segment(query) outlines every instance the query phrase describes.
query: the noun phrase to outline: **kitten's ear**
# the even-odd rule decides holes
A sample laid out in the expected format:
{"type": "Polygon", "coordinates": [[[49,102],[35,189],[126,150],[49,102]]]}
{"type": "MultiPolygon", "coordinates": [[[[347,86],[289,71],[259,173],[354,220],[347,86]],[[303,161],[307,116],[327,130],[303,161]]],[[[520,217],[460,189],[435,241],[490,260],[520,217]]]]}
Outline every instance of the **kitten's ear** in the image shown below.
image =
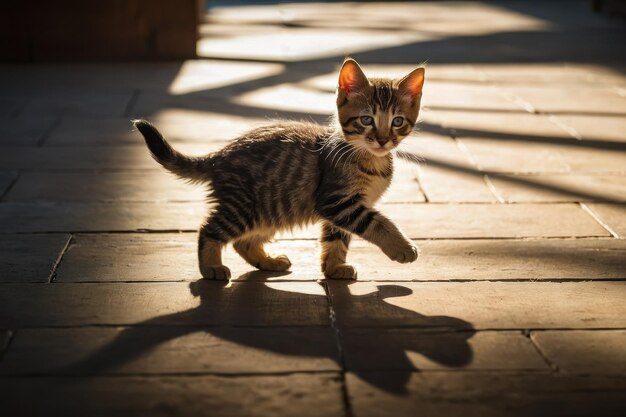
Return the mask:
{"type": "Polygon", "coordinates": [[[346,58],[340,71],[339,82],[339,89],[346,94],[348,94],[352,92],[369,86],[369,82],[367,78],[356,61],[350,58],[346,58]]]}
{"type": "Polygon", "coordinates": [[[421,97],[424,82],[425,74],[425,70],[422,66],[414,70],[406,76],[400,80],[399,89],[405,91],[414,98],[418,98],[421,97]]]}

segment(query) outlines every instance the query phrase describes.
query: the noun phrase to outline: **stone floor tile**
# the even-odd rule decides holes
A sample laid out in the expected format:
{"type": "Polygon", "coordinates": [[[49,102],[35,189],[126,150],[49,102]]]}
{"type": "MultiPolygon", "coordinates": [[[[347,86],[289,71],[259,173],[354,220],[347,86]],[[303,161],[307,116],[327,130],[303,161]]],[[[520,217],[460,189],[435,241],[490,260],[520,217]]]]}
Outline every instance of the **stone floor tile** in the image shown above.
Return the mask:
{"type": "Polygon", "coordinates": [[[419,132],[415,135],[409,136],[402,141],[398,149],[398,159],[402,159],[413,162],[419,166],[429,166],[452,169],[459,168],[472,169],[474,166],[467,154],[460,149],[456,141],[452,138],[430,133],[423,133],[419,132]]]}
{"type": "Polygon", "coordinates": [[[9,341],[11,337],[11,333],[7,330],[0,330],[0,359],[2,358],[5,352],[5,350],[8,346],[9,341]]]}
{"type": "Polygon", "coordinates": [[[626,67],[623,63],[621,64],[616,62],[612,65],[604,65],[601,63],[597,63],[577,64],[576,66],[587,73],[591,82],[598,84],[606,84],[606,85],[622,87],[626,86],[626,76],[624,75],[626,67]]]}
{"type": "MultiPolygon", "coordinates": [[[[206,111],[210,112],[218,110],[211,107],[211,103],[217,99],[206,96],[196,97],[193,95],[173,95],[163,92],[148,91],[143,92],[139,95],[130,112],[131,118],[144,118],[151,119],[157,116],[164,109],[172,108],[177,109],[182,109],[195,112],[206,111]]],[[[225,114],[238,114],[234,111],[224,111],[225,114]]],[[[250,116],[245,114],[242,116],[250,116]]]]}
{"type": "Polygon", "coordinates": [[[470,152],[471,156],[476,162],[480,170],[491,172],[522,173],[550,172],[563,173],[568,173],[571,169],[566,159],[560,152],[562,148],[561,146],[525,141],[503,141],[499,139],[489,139],[473,137],[465,137],[458,140],[470,152]]]}
{"type": "Polygon", "coordinates": [[[80,116],[114,116],[121,117],[125,115],[126,109],[133,96],[134,92],[130,89],[126,90],[115,89],[109,90],[96,90],[90,91],[71,91],[66,93],[55,91],[49,93],[35,94],[29,101],[20,111],[19,116],[25,118],[32,117],[36,117],[40,115],[53,116],[63,116],[67,115],[80,116]]]}
{"type": "MultiPolygon", "coordinates": [[[[420,259],[413,265],[398,264],[390,260],[375,246],[360,240],[352,241],[347,261],[356,267],[359,281],[483,280],[622,279],[626,274],[626,267],[623,262],[626,251],[626,242],[614,239],[534,240],[464,240],[432,240],[415,242],[421,249],[420,259]]],[[[197,233],[178,234],[119,234],[75,235],[56,273],[56,282],[164,281],[193,280],[200,278],[197,263],[197,233]]],[[[273,255],[286,254],[292,262],[291,273],[277,273],[259,271],[246,263],[230,246],[225,250],[223,261],[231,270],[232,279],[244,281],[297,281],[322,279],[319,262],[320,245],[314,240],[280,240],[267,245],[267,252],[273,255]]]]}
{"type": "MultiPolygon", "coordinates": [[[[114,234],[76,235],[57,272],[56,282],[163,281],[194,280],[200,278],[197,257],[197,233],[185,233],[183,234],[114,234]]],[[[283,240],[267,244],[267,252],[273,255],[286,254],[292,261],[291,272],[278,273],[266,271],[260,271],[246,263],[229,245],[224,252],[223,263],[230,268],[233,280],[248,281],[316,280],[322,278],[319,263],[319,244],[315,241],[283,240]]]]}
{"type": "Polygon", "coordinates": [[[334,332],[330,327],[282,328],[187,327],[181,326],[157,327],[152,326],[119,328],[103,327],[92,327],[45,329],[21,329],[16,332],[9,349],[0,365],[0,375],[73,375],[136,374],[241,374],[340,371],[339,358],[334,332]]]}
{"type": "MultiPolygon", "coordinates": [[[[68,118],[63,119],[58,127],[54,130],[46,141],[46,145],[52,146],[57,145],[77,145],[81,146],[88,145],[106,146],[117,145],[131,145],[143,143],[143,139],[132,126],[129,118],[68,118]]],[[[174,122],[169,118],[156,116],[150,119],[170,143],[185,142],[198,142],[205,143],[213,141],[225,142],[235,138],[247,130],[268,121],[261,119],[254,119],[232,115],[209,113],[203,113],[203,117],[190,123],[184,121],[174,122]]]]}
{"type": "Polygon", "coordinates": [[[285,65],[273,63],[218,60],[217,60],[187,60],[183,64],[172,81],[167,87],[167,91],[172,95],[201,94],[208,91],[212,96],[221,92],[220,96],[228,98],[242,89],[248,89],[252,85],[264,82],[267,78],[274,79],[284,73],[285,65]]]}
{"type": "Polygon", "coordinates": [[[28,118],[0,117],[0,145],[5,146],[36,146],[53,127],[57,119],[53,117],[44,116],[40,115],[39,117],[28,118]]]}
{"type": "Polygon", "coordinates": [[[416,241],[421,251],[420,256],[415,264],[405,265],[385,262],[384,255],[374,247],[359,249],[361,242],[354,242],[348,256],[348,261],[356,265],[360,272],[359,279],[392,280],[410,279],[416,280],[519,280],[580,279],[584,280],[603,279],[622,279],[626,274],[626,264],[622,261],[626,255],[626,246],[621,240],[611,239],[590,240],[586,239],[502,240],[469,240],[416,241]]]}
{"type": "MultiPolygon", "coordinates": [[[[462,5],[444,3],[436,6],[416,4],[406,4],[399,3],[383,4],[374,2],[363,4],[358,7],[359,18],[346,23],[341,17],[355,11],[351,3],[341,2],[326,4],[325,14],[320,14],[318,9],[310,3],[295,4],[288,8],[293,26],[291,33],[309,33],[299,31],[300,27],[313,28],[333,28],[337,27],[358,29],[375,28],[379,33],[390,30],[396,32],[400,28],[387,20],[382,21],[376,18],[383,10],[386,18],[402,23],[402,28],[449,36],[454,35],[473,35],[496,32],[503,29],[530,30],[544,27],[539,19],[517,12],[482,4],[462,5]],[[417,21],[405,18],[412,15],[420,16],[421,20],[417,21]],[[453,11],[462,12],[462,16],[455,16],[453,11]]],[[[243,26],[242,32],[246,35],[260,31],[280,34],[284,29],[275,23],[285,12],[265,7],[247,7],[245,8],[217,8],[215,12],[216,20],[222,24],[237,25],[236,34],[240,33],[238,24],[243,26]],[[246,29],[242,23],[255,22],[259,27],[246,29]]],[[[278,43],[279,49],[284,54],[306,54],[306,52],[292,51],[283,42],[278,43]]],[[[394,49],[390,50],[399,62],[407,61],[413,63],[414,59],[403,59],[402,50],[394,49]]],[[[380,49],[385,53],[387,48],[378,48],[371,52],[375,53],[380,49]]],[[[302,47],[307,47],[310,40],[305,38],[306,43],[302,47]]],[[[244,45],[244,50],[253,49],[244,45]]],[[[317,44],[314,51],[321,49],[317,44]]],[[[324,48],[331,47],[324,44],[324,48]]],[[[272,47],[269,53],[274,52],[272,47]]]]}
{"type": "MultiPolygon", "coordinates": [[[[325,124],[332,112],[335,98],[321,94],[322,99],[313,102],[328,110],[324,111],[319,110],[314,112],[292,106],[280,106],[268,104],[260,104],[249,99],[245,100],[246,96],[236,101],[229,98],[220,97],[219,93],[209,91],[201,94],[173,95],[160,92],[147,92],[140,94],[135,104],[129,114],[130,118],[147,118],[151,120],[159,117],[165,109],[174,109],[188,113],[196,113],[203,112],[212,113],[217,115],[223,114],[226,119],[232,116],[250,118],[254,120],[263,119],[267,120],[276,119],[301,120],[313,121],[325,124]]],[[[320,99],[319,95],[313,93],[313,100],[320,99]]]]}
{"type": "Polygon", "coordinates": [[[293,283],[275,283],[245,282],[229,284],[225,282],[199,280],[194,282],[113,284],[3,284],[0,294],[0,328],[60,326],[75,326],[95,324],[134,325],[219,325],[272,326],[329,325],[327,299],[323,289],[319,284],[311,282],[293,283]]]}
{"type": "Polygon", "coordinates": [[[10,120],[14,119],[19,116],[21,110],[29,101],[28,97],[21,96],[19,97],[8,97],[3,94],[3,96],[0,100],[0,118],[4,118],[10,120]]]}
{"type": "Polygon", "coordinates": [[[6,203],[0,204],[0,233],[62,232],[121,231],[158,230],[164,231],[179,230],[193,231],[197,229],[201,221],[206,215],[206,208],[204,203],[142,203],[122,202],[110,204],[106,203],[85,203],[79,202],[69,203],[47,202],[37,203],[6,203]]]}
{"type": "Polygon", "coordinates": [[[245,376],[239,377],[209,376],[84,378],[0,378],[0,397],[4,410],[15,416],[91,416],[98,417],[123,415],[130,417],[142,416],[165,417],[206,416],[224,417],[229,416],[254,417],[269,416],[338,417],[344,415],[340,378],[334,373],[298,374],[274,376],[245,376]],[[33,392],[37,393],[37,400],[33,401],[33,392]]]}
{"type": "Polygon", "coordinates": [[[584,236],[609,236],[595,220],[576,205],[514,204],[417,204],[412,206],[387,204],[380,206],[381,211],[397,223],[410,238],[473,238],[482,237],[495,238],[518,237],[561,237],[584,236]]]}
{"type": "MultiPolygon", "coordinates": [[[[78,170],[87,171],[120,170],[162,170],[150,156],[146,146],[141,144],[141,138],[136,146],[101,146],[31,147],[22,146],[4,147],[0,153],[0,167],[9,170],[62,171],[78,170]]],[[[190,155],[202,155],[219,150],[224,144],[217,142],[209,142],[200,144],[178,144],[175,149],[190,155]]]]}
{"type": "Polygon", "coordinates": [[[477,171],[464,169],[453,169],[433,167],[426,164],[420,167],[420,183],[427,197],[429,202],[443,203],[454,202],[497,202],[497,198],[489,188],[484,178],[484,174],[477,171]]]}
{"type": "Polygon", "coordinates": [[[47,201],[117,202],[122,201],[145,202],[201,202],[206,200],[206,188],[201,185],[191,185],[164,171],[162,172],[139,173],[135,172],[70,173],[52,173],[28,172],[22,173],[10,192],[5,196],[4,201],[24,202],[47,201]]]}
{"type": "Polygon", "coordinates": [[[415,370],[440,370],[449,369],[472,370],[497,370],[501,371],[522,370],[549,371],[550,369],[530,340],[519,332],[495,332],[487,331],[477,332],[471,331],[435,333],[421,331],[414,329],[347,329],[341,332],[343,351],[347,369],[354,372],[379,370],[392,371],[415,370]]]}
{"type": "Polygon", "coordinates": [[[230,98],[232,102],[242,106],[264,109],[268,112],[282,111],[320,115],[329,115],[333,114],[336,108],[336,104],[335,91],[331,91],[312,89],[293,83],[283,83],[267,87],[261,86],[258,88],[230,98]]]}
{"type": "MultiPolygon", "coordinates": [[[[245,23],[243,29],[236,32],[236,36],[216,36],[202,37],[197,44],[197,50],[198,56],[207,58],[238,59],[245,61],[274,62],[286,62],[313,61],[336,57],[345,55],[345,51],[360,52],[379,49],[386,49],[396,45],[419,41],[426,41],[437,37],[416,31],[409,32],[403,31],[384,31],[361,27],[353,29],[343,23],[340,30],[331,25],[324,25],[320,27],[300,27],[296,30],[290,30],[289,35],[285,37],[285,32],[272,30],[272,25],[267,25],[267,19],[266,24],[261,26],[253,33],[246,33],[245,23]]],[[[341,15],[349,12],[344,5],[336,4],[342,11],[333,16],[341,15]]],[[[231,31],[237,22],[231,22],[229,26],[231,31]]],[[[253,17],[254,21],[258,22],[258,17],[253,17]]],[[[266,10],[262,12],[263,16],[267,14],[266,10]]],[[[243,13],[239,9],[238,14],[243,13]]]]}
{"type": "Polygon", "coordinates": [[[572,416],[578,417],[596,415],[615,417],[624,415],[626,408],[623,399],[626,389],[626,379],[618,378],[555,376],[548,374],[534,374],[439,372],[416,373],[406,374],[404,381],[400,380],[395,372],[372,372],[366,376],[349,373],[347,377],[348,394],[354,417],[381,417],[389,415],[389,410],[393,410],[393,416],[404,417],[415,416],[418,409],[420,416],[429,417],[467,416],[473,417],[572,416]]]}
{"type": "Polygon", "coordinates": [[[488,175],[490,180],[499,196],[506,202],[571,202],[594,201],[607,201],[626,202],[626,175],[581,175],[577,174],[555,175],[546,174],[534,175],[497,175],[488,175]]]}
{"type": "Polygon", "coordinates": [[[524,109],[508,98],[498,89],[492,86],[473,83],[465,83],[449,81],[435,81],[425,83],[422,101],[422,105],[428,108],[440,110],[460,110],[467,109],[473,111],[519,111],[523,113],[524,109]]]}
{"type": "Polygon", "coordinates": [[[620,96],[608,86],[583,85],[579,83],[575,88],[564,88],[557,86],[526,85],[522,86],[506,86],[505,91],[519,97],[526,102],[530,103],[535,110],[546,113],[559,114],[618,115],[626,113],[626,98],[620,96]]]}
{"type": "Polygon", "coordinates": [[[70,237],[64,234],[54,235],[47,235],[39,234],[37,235],[0,235],[0,262],[2,269],[0,276],[0,283],[48,282],[53,269],[66,246],[70,237]]]}
{"type": "Polygon", "coordinates": [[[334,310],[338,323],[345,327],[411,326],[429,328],[467,328],[471,326],[478,329],[587,328],[620,328],[624,326],[623,316],[626,312],[626,307],[622,301],[626,286],[624,282],[580,282],[576,283],[500,282],[444,283],[440,282],[387,284],[370,282],[355,283],[329,282],[328,285],[334,310]]]}
{"type": "Polygon", "coordinates": [[[4,196],[6,192],[13,183],[17,177],[17,173],[13,172],[0,172],[0,196],[4,196]]]}
{"type": "Polygon", "coordinates": [[[618,204],[594,204],[596,203],[587,205],[599,218],[607,226],[622,239],[626,238],[626,206],[618,204]]]}
{"type": "Polygon", "coordinates": [[[590,77],[589,70],[581,66],[555,62],[545,63],[519,63],[480,64],[475,64],[471,67],[482,76],[484,80],[501,85],[515,85],[520,86],[544,84],[553,86],[564,87],[574,83],[588,85],[594,80],[590,77]]]}
{"type": "MultiPolygon", "coordinates": [[[[57,271],[56,282],[133,281],[165,281],[188,280],[200,278],[197,261],[197,233],[186,233],[184,234],[113,234],[75,235],[57,271]]],[[[232,276],[237,276],[234,270],[232,276]]]]}
{"type": "Polygon", "coordinates": [[[92,170],[115,169],[150,169],[155,168],[155,162],[150,157],[144,145],[115,147],[66,147],[60,148],[54,147],[4,147],[0,153],[0,164],[4,169],[37,170],[43,171],[60,170],[92,170]]]}
{"type": "Polygon", "coordinates": [[[591,116],[583,115],[559,115],[554,117],[554,120],[563,125],[571,129],[581,140],[594,142],[598,146],[612,147],[623,150],[626,146],[626,118],[606,115],[595,115],[591,116]]]}
{"type": "Polygon", "coordinates": [[[604,279],[614,279],[619,280],[626,276],[626,266],[623,261],[626,251],[626,246],[621,240],[609,239],[595,240],[581,239],[567,240],[557,239],[535,240],[432,240],[415,242],[420,249],[420,258],[413,264],[405,265],[392,262],[376,247],[361,241],[352,241],[347,261],[357,268],[359,281],[373,280],[382,281],[461,280],[522,280],[579,279],[583,280],[604,279]]]}
{"type": "Polygon", "coordinates": [[[489,172],[522,173],[626,173],[626,151],[622,150],[600,149],[596,148],[589,142],[573,140],[559,144],[517,140],[501,140],[465,137],[459,140],[469,151],[481,170],[489,172]]]}
{"type": "Polygon", "coordinates": [[[495,112],[439,111],[439,115],[443,126],[451,131],[455,138],[471,137],[476,138],[486,138],[502,140],[505,144],[507,140],[519,140],[555,142],[572,140],[573,138],[562,128],[547,116],[520,112],[518,113],[495,112]]]}
{"type": "Polygon", "coordinates": [[[538,331],[531,334],[532,339],[550,362],[557,366],[560,372],[571,374],[600,375],[605,374],[624,375],[626,371],[626,356],[623,349],[626,345],[626,330],[598,330],[596,331],[538,331]]]}
{"type": "Polygon", "coordinates": [[[47,63],[39,62],[35,65],[6,65],[0,68],[0,88],[10,96],[29,96],[46,94],[51,95],[62,93],[83,94],[87,92],[114,90],[119,92],[120,86],[142,90],[147,89],[166,89],[185,64],[180,62],[115,62],[47,63]]]}
{"type": "MultiPolygon", "coordinates": [[[[567,162],[570,168],[573,173],[607,173],[626,174],[626,148],[618,149],[596,149],[592,146],[587,147],[573,147],[562,150],[561,153],[567,162]]],[[[585,146],[591,143],[590,141],[584,142],[585,146]]]]}

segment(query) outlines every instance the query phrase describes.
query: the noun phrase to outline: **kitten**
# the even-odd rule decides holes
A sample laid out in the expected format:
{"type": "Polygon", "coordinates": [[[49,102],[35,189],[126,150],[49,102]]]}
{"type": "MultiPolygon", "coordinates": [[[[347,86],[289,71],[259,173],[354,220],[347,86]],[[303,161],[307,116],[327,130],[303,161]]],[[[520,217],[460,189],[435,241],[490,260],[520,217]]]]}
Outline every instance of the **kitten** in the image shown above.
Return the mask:
{"type": "Polygon", "coordinates": [[[337,95],[338,127],[296,122],[279,122],[250,131],[217,152],[204,157],[188,157],[174,150],[151,124],[144,120],[134,120],[134,124],[142,134],[154,159],[173,173],[192,182],[209,184],[209,201],[213,203],[211,213],[200,227],[198,249],[200,271],[203,277],[211,279],[228,279],[231,271],[222,264],[221,251],[227,243],[232,242],[235,250],[251,265],[261,270],[282,271],[288,270],[292,262],[284,255],[271,257],[264,251],[264,244],[271,240],[277,231],[321,221],[321,268],[326,278],[356,279],[356,270],[345,262],[352,233],[380,247],[390,259],[403,263],[416,261],[419,250],[392,222],[372,207],[389,186],[393,172],[391,151],[412,131],[418,116],[424,80],[424,68],[417,68],[400,80],[367,78],[355,60],[346,59],[340,71],[337,95]]]}

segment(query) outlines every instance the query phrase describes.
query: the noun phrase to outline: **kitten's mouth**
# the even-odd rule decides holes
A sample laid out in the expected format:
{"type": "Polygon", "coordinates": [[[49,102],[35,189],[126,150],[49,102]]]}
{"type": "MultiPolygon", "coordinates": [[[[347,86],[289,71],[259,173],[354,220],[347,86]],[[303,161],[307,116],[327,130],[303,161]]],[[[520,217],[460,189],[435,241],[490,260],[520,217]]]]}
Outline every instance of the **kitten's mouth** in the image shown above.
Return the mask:
{"type": "Polygon", "coordinates": [[[385,147],[374,147],[370,146],[367,148],[369,152],[376,156],[384,156],[388,154],[391,150],[392,149],[388,149],[385,147]]]}

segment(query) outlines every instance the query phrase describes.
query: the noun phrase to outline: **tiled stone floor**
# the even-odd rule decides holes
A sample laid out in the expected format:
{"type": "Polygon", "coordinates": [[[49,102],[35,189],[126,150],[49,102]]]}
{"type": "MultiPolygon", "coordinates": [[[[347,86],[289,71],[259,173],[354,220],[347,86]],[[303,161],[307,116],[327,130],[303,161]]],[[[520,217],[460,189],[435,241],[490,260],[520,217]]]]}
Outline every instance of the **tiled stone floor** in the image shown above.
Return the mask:
{"type": "Polygon", "coordinates": [[[180,63],[3,65],[0,70],[0,414],[4,416],[439,416],[625,416],[626,408],[626,30],[622,21],[591,13],[589,2],[383,2],[216,6],[200,29],[199,59],[180,63]],[[294,265],[291,273],[274,274],[250,270],[229,248],[224,257],[234,273],[232,283],[208,282],[198,278],[194,232],[205,211],[202,189],[175,180],[152,161],[129,120],[138,116],[151,118],[182,151],[198,154],[218,149],[234,136],[275,116],[323,122],[333,110],[336,70],[348,52],[361,61],[367,73],[397,77],[423,61],[429,61],[420,130],[403,144],[394,185],[380,206],[423,250],[418,262],[407,265],[393,264],[376,248],[357,239],[349,256],[360,272],[358,282],[324,282],[318,270],[317,228],[281,235],[270,250],[289,254],[294,265]]]}

